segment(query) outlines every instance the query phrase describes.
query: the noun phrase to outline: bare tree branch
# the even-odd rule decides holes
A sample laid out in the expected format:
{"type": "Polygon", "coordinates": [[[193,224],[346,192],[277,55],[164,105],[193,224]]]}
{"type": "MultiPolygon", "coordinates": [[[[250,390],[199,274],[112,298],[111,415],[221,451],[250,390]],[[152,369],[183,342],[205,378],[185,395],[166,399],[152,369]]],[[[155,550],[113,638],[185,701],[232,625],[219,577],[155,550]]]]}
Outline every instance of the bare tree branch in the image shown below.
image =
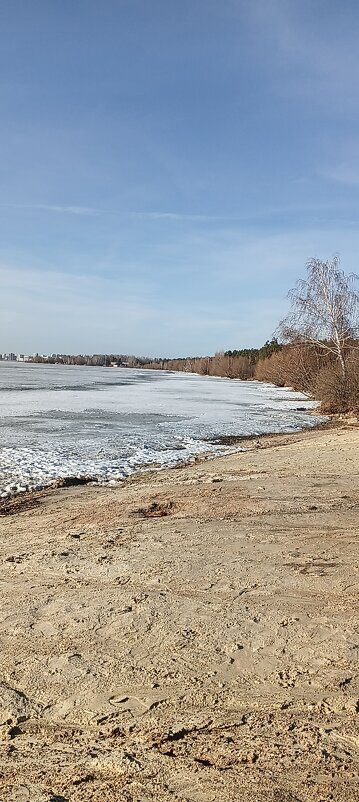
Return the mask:
{"type": "Polygon", "coordinates": [[[301,279],[288,294],[292,306],[288,314],[279,324],[278,334],[283,342],[295,344],[303,343],[333,354],[339,363],[344,377],[346,372],[346,357],[349,349],[359,334],[359,296],[355,286],[359,278],[354,274],[347,275],[341,270],[339,257],[335,256],[331,261],[322,261],[314,257],[307,262],[307,279],[301,279]]]}

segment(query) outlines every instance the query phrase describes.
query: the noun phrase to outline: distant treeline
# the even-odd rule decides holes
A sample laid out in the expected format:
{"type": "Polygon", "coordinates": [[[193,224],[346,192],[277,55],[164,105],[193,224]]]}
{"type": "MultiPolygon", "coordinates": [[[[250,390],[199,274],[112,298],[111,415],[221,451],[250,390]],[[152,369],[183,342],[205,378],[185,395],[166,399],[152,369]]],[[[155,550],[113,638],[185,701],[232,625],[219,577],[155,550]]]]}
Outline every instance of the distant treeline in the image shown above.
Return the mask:
{"type": "Polygon", "coordinates": [[[249,379],[254,377],[255,368],[259,361],[269,358],[272,354],[278,352],[283,347],[274,339],[266,342],[261,348],[238,349],[219,352],[212,356],[198,356],[173,359],[169,358],[153,358],[122,354],[108,354],[78,355],[68,354],[36,355],[30,360],[37,363],[110,367],[114,366],[123,367],[192,372],[207,375],[227,377],[232,378],[249,379]]]}
{"type": "Polygon", "coordinates": [[[245,380],[253,378],[255,373],[255,367],[259,360],[268,358],[274,353],[280,350],[281,346],[275,338],[271,342],[268,341],[260,348],[243,349],[218,352],[213,356],[197,357],[189,357],[174,359],[159,358],[150,360],[144,364],[145,368],[152,369],[171,370],[197,373],[203,375],[237,378],[245,380]]]}
{"type": "Polygon", "coordinates": [[[148,357],[136,357],[132,355],[116,354],[70,355],[72,354],[53,354],[49,356],[41,355],[37,355],[28,360],[32,362],[46,364],[53,364],[76,365],[104,367],[118,366],[129,367],[143,367],[148,361],[148,357]]]}

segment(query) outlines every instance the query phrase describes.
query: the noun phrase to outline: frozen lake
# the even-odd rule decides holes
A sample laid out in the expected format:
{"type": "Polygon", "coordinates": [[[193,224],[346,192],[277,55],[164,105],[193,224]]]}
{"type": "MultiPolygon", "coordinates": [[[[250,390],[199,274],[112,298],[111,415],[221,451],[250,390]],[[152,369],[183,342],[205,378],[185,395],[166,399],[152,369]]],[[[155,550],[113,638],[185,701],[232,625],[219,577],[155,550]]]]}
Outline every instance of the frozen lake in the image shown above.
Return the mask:
{"type": "Polygon", "coordinates": [[[288,432],[314,426],[320,419],[297,408],[311,409],[315,405],[300,394],[265,384],[200,376],[189,374],[146,370],[42,365],[0,362],[0,498],[28,488],[41,487],[60,477],[89,475],[102,482],[115,482],[147,466],[173,466],[205,452],[222,453],[229,449],[207,441],[225,435],[257,435],[265,433],[288,432]]]}

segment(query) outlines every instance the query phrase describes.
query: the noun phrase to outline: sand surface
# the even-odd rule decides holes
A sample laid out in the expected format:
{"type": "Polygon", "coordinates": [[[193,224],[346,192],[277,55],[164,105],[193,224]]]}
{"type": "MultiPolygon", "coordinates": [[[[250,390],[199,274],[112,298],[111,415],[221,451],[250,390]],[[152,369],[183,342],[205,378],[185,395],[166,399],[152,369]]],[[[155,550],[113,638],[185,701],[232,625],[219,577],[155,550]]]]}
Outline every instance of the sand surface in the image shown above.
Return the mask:
{"type": "Polygon", "coordinates": [[[36,494],[22,505],[0,509],[1,604],[0,609],[0,802],[165,802],[180,800],[190,802],[354,802],[359,799],[359,633],[358,610],[359,428],[350,426],[260,440],[249,451],[179,469],[136,476],[117,488],[81,487],[36,494]]]}

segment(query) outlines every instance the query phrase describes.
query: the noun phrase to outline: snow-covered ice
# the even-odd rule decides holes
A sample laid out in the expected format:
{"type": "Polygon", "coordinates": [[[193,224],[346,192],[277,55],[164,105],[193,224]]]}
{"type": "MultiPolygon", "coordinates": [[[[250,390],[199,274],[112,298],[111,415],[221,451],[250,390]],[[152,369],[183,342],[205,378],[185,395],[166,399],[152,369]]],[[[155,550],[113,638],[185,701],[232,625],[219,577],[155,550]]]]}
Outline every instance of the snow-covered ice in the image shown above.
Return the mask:
{"type": "Polygon", "coordinates": [[[303,395],[265,384],[158,371],[5,363],[0,364],[0,497],[47,485],[57,478],[90,476],[100,482],[116,482],[133,472],[149,466],[174,466],[206,452],[221,453],[229,449],[221,445],[213,445],[208,440],[228,435],[241,436],[293,431],[316,425],[321,419],[308,412],[316,405],[303,395]]]}

